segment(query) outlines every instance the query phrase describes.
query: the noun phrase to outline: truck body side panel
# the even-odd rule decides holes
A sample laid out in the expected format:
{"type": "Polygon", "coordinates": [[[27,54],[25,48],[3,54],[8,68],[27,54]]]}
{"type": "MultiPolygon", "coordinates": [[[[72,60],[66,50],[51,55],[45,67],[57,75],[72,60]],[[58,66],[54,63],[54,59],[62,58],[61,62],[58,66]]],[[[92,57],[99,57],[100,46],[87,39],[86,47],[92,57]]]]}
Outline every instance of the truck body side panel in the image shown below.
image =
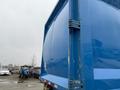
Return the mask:
{"type": "Polygon", "coordinates": [[[68,9],[67,11],[68,7],[69,6],[65,7],[61,13],[57,17],[52,24],[46,36],[45,43],[44,42],[44,47],[43,58],[46,63],[46,69],[48,74],[52,74],[58,76],[64,77],[67,78],[67,73],[68,69],[67,71],[68,65],[68,58],[67,60],[68,56],[68,9]]]}
{"type": "Polygon", "coordinates": [[[66,88],[68,88],[68,40],[69,42],[68,37],[68,19],[69,11],[68,13],[69,8],[68,4],[64,6],[62,10],[59,14],[54,20],[50,26],[50,27],[46,35],[44,43],[43,59],[44,61],[47,74],[46,75],[41,78],[43,78],[52,82],[52,83],[56,83],[59,86],[66,88]]]}
{"type": "Polygon", "coordinates": [[[117,5],[116,7],[112,2],[116,2],[120,0],[80,0],[80,13],[81,31],[81,57],[83,68],[82,67],[83,76],[82,78],[85,86],[85,90],[119,90],[120,88],[120,38],[120,12],[117,5]]]}
{"type": "MultiPolygon", "coordinates": [[[[79,0],[80,28],[80,67],[78,71],[81,71],[80,76],[80,77],[81,85],[83,85],[83,89],[81,90],[120,90],[120,12],[119,7],[120,6],[115,3],[116,2],[120,0],[79,0]]],[[[45,70],[46,73],[41,76],[41,78],[57,85],[57,88],[54,90],[69,90],[69,84],[68,86],[69,76],[68,70],[69,62],[69,57],[68,53],[69,45],[69,26],[68,28],[69,22],[68,24],[69,18],[69,4],[66,0],[67,4],[63,3],[64,4],[58,12],[53,19],[52,15],[53,20],[49,19],[53,22],[48,22],[47,25],[47,30],[45,33],[44,45],[43,50],[43,58],[45,70]]]]}

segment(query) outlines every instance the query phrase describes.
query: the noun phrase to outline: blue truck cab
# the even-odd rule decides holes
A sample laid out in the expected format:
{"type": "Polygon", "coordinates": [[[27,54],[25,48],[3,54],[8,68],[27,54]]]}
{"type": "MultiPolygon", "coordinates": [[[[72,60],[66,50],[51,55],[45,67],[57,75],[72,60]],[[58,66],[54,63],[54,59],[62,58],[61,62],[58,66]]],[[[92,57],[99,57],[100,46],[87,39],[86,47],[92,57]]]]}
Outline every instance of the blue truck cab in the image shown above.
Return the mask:
{"type": "Polygon", "coordinates": [[[41,81],[45,84],[45,88],[47,88],[50,90],[120,90],[120,0],[59,0],[59,1],[48,20],[45,26],[44,34],[44,38],[43,51],[42,58],[41,73],[40,77],[41,81]]]}

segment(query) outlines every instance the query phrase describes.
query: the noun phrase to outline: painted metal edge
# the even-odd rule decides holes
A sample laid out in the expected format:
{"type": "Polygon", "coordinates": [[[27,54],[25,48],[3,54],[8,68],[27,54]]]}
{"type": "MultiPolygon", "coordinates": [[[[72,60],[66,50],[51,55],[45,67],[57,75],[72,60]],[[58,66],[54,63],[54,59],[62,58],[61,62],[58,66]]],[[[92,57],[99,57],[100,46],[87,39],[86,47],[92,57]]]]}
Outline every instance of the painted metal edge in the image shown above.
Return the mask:
{"type": "Polygon", "coordinates": [[[68,79],[63,77],[56,76],[51,74],[48,74],[43,76],[42,75],[41,79],[44,79],[49,81],[59,86],[63,87],[67,89],[68,87],[68,79]]]}

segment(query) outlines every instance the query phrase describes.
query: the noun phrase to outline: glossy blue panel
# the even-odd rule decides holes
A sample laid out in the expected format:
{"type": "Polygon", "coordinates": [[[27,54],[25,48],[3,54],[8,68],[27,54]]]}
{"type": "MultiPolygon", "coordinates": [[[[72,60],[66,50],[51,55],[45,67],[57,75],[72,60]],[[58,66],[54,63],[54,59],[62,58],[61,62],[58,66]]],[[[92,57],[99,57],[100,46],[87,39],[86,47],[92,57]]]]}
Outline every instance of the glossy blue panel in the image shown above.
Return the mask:
{"type": "MultiPolygon", "coordinates": [[[[81,0],[80,3],[80,13],[81,31],[81,54],[82,72],[83,73],[82,76],[83,82],[85,86],[85,90],[108,90],[118,88],[120,88],[120,81],[117,74],[119,74],[119,71],[112,71],[115,69],[120,69],[120,27],[120,11],[111,5],[102,1],[103,0],[81,0]],[[94,69],[94,68],[101,69],[104,71],[104,69],[108,69],[111,75],[104,74],[103,75],[101,71],[101,75],[105,76],[104,77],[100,77],[100,72],[93,75],[94,69]],[[96,77],[99,78],[101,78],[102,79],[93,81],[96,77]],[[115,79],[116,77],[117,79],[117,80],[115,79]]],[[[113,1],[114,3],[114,0],[113,1]]]]}
{"type": "Polygon", "coordinates": [[[58,15],[56,19],[51,26],[46,36],[44,47],[44,53],[43,57],[45,62],[46,62],[46,69],[48,74],[51,74],[59,76],[68,78],[68,5],[66,5],[59,15],[58,15]]]}
{"type": "MultiPolygon", "coordinates": [[[[89,13],[91,11],[89,10],[90,6],[94,5],[94,2],[92,2],[93,0],[80,0],[79,4],[80,6],[79,12],[80,14],[80,58],[81,62],[80,60],[81,68],[80,67],[81,71],[81,78],[83,85],[84,90],[97,90],[94,87],[94,83],[93,68],[93,55],[92,40],[92,34],[90,29],[90,25],[91,21],[90,19],[91,17],[89,13]],[[92,3],[90,4],[91,1],[92,3]]],[[[95,0],[96,1],[98,0],[95,0]]]]}
{"type": "Polygon", "coordinates": [[[101,0],[115,7],[116,8],[120,9],[120,0],[101,0]]]}
{"type": "Polygon", "coordinates": [[[58,16],[56,20],[55,21],[53,33],[53,37],[52,50],[53,51],[52,55],[52,59],[50,63],[49,62],[50,68],[49,66],[50,70],[50,74],[58,75],[59,76],[68,78],[68,5],[66,5],[66,6],[58,16]]]}
{"type": "MultiPolygon", "coordinates": [[[[50,59],[51,59],[51,52],[53,52],[51,51],[51,47],[52,47],[52,35],[53,35],[53,25],[54,23],[51,26],[46,36],[46,38],[45,38],[44,47],[43,47],[43,60],[44,60],[44,63],[45,65],[44,66],[45,66],[45,68],[48,68],[48,66],[46,64],[49,63],[50,59]]],[[[47,71],[47,72],[49,72],[47,71]]],[[[47,69],[46,69],[47,70],[47,69]]]]}

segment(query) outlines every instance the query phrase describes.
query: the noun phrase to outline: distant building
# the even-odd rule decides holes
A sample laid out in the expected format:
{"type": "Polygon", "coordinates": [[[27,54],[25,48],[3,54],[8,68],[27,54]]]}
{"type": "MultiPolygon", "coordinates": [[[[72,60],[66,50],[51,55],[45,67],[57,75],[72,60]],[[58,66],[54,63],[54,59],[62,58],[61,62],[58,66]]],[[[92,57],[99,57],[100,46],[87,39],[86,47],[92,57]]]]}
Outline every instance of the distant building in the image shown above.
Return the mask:
{"type": "Polygon", "coordinates": [[[13,68],[13,64],[9,64],[8,67],[9,68],[13,68]]]}

